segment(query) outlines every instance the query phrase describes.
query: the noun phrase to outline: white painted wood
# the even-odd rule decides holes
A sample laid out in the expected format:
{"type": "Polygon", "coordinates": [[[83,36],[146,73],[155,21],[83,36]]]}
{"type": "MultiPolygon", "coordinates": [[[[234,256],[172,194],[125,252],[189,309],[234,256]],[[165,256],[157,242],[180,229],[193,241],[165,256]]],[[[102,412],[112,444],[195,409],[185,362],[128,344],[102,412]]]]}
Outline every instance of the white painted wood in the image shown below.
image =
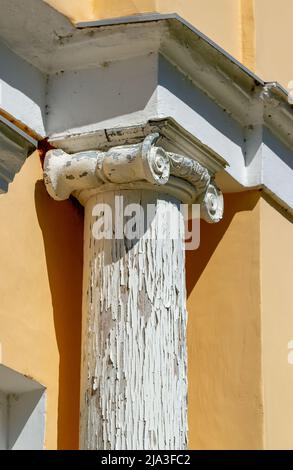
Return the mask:
{"type": "Polygon", "coordinates": [[[178,200],[154,191],[134,190],[132,191],[108,192],[92,197],[87,203],[85,209],[84,250],[84,301],[83,310],[80,448],[87,449],[182,449],[186,448],[187,422],[186,335],[186,301],[183,233],[184,228],[178,200]],[[145,211],[147,204],[155,204],[156,211],[148,228],[144,227],[142,236],[137,240],[130,241],[126,239],[96,240],[92,232],[94,220],[91,212],[97,203],[108,203],[117,218],[121,212],[115,213],[115,198],[118,194],[124,197],[124,206],[138,202],[145,211]],[[171,214],[171,225],[178,235],[176,240],[168,240],[167,214],[171,214]]]}
{"type": "Polygon", "coordinates": [[[106,152],[91,150],[70,155],[60,149],[54,149],[47,152],[44,163],[44,180],[49,194],[56,200],[66,200],[72,193],[84,205],[89,198],[94,194],[120,189],[149,189],[153,184],[157,191],[170,195],[187,204],[199,202],[202,207],[202,218],[211,223],[217,223],[223,217],[223,198],[221,192],[212,181],[214,173],[194,159],[170,152],[166,152],[162,147],[155,145],[160,137],[159,132],[146,136],[142,142],[138,144],[116,146],[111,148],[106,152]]]}
{"type": "Polygon", "coordinates": [[[167,151],[157,145],[160,135],[156,133],[147,135],[142,142],[129,145],[114,146],[104,152],[92,150],[69,155],[60,149],[54,149],[47,152],[44,163],[44,180],[49,194],[56,200],[65,200],[72,194],[85,206],[82,351],[81,386],[80,445],[84,449],[185,449],[187,436],[186,319],[185,268],[184,259],[184,220],[180,208],[180,201],[199,202],[203,208],[202,215],[208,222],[217,223],[223,215],[223,197],[212,181],[212,174],[196,160],[167,151]],[[118,206],[116,196],[123,200],[118,206]]]}

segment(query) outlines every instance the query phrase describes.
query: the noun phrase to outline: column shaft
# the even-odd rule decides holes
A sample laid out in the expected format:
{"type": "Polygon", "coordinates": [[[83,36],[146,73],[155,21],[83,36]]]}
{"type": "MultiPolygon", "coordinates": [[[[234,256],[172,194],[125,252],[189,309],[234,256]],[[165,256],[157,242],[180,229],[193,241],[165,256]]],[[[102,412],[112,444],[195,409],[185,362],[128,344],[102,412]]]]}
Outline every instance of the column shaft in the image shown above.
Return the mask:
{"type": "MultiPolygon", "coordinates": [[[[84,449],[182,449],[186,448],[187,422],[186,333],[186,296],[185,283],[184,224],[178,201],[174,198],[151,190],[125,190],[117,192],[109,191],[93,196],[87,202],[85,208],[84,275],[84,293],[82,346],[80,447],[84,449]],[[107,204],[112,210],[113,222],[121,217],[121,207],[115,211],[115,196],[123,197],[124,209],[131,204],[139,204],[145,215],[135,222],[141,224],[143,234],[138,239],[130,240],[125,236],[119,240],[116,225],[108,220],[108,228],[113,234],[112,239],[96,239],[94,235],[94,224],[96,219],[92,214],[98,204],[107,204]],[[147,204],[153,204],[153,215],[148,226],[146,219],[147,204]],[[171,220],[172,232],[178,235],[172,239],[168,234],[168,220],[171,220]]],[[[107,209],[103,218],[110,219],[107,209]]],[[[130,224],[127,229],[129,233],[134,226],[130,224]]],[[[123,230],[120,219],[119,231],[123,230]]]]}

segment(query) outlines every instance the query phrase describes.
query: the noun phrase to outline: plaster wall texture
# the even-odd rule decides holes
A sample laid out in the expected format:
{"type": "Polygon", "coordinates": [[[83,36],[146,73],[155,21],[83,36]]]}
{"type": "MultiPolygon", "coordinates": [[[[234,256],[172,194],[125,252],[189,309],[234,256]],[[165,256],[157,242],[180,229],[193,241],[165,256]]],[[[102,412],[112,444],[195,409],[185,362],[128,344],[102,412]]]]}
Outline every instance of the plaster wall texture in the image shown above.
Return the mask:
{"type": "Polygon", "coordinates": [[[276,9],[272,0],[254,0],[255,22],[255,72],[266,81],[277,81],[283,85],[287,90],[288,83],[293,80],[293,70],[291,57],[292,43],[292,27],[293,5],[292,0],[280,0],[276,9]]]}
{"type": "Polygon", "coordinates": [[[38,153],[34,152],[27,160],[6,193],[0,196],[0,216],[1,220],[0,249],[1,267],[6,266],[0,272],[0,338],[3,364],[41,383],[47,390],[45,447],[49,449],[62,448],[73,448],[78,446],[78,421],[79,411],[81,298],[82,280],[82,242],[83,217],[79,209],[68,201],[61,203],[55,203],[46,192],[42,179],[42,170],[38,153]]]}
{"type": "Polygon", "coordinates": [[[289,355],[293,348],[288,348],[288,344],[293,338],[293,325],[292,304],[290,296],[292,288],[292,274],[293,259],[291,247],[292,243],[293,229],[292,221],[282,214],[267,199],[262,199],[260,207],[261,225],[260,240],[261,272],[262,341],[263,347],[262,359],[264,390],[264,437],[266,449],[292,449],[293,443],[292,423],[293,419],[292,394],[293,386],[293,367],[289,360],[289,355]]]}
{"type": "Polygon", "coordinates": [[[263,420],[261,328],[260,293],[260,211],[259,192],[254,191],[245,193],[225,194],[225,216],[221,223],[210,226],[201,222],[201,242],[198,250],[187,252],[187,288],[188,300],[187,307],[189,315],[188,325],[189,433],[189,445],[191,449],[258,449],[263,447],[263,420]]]}

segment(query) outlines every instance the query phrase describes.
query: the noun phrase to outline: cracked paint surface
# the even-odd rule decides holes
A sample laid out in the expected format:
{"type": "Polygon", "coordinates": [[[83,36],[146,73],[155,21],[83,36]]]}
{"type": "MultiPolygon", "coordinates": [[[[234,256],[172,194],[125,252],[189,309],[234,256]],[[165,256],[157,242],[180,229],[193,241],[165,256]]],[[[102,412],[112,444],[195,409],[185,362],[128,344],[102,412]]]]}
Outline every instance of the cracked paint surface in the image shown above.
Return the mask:
{"type": "Polygon", "coordinates": [[[184,245],[183,238],[184,224],[178,200],[154,191],[140,190],[126,191],[108,192],[92,197],[87,203],[85,217],[85,233],[83,339],[81,392],[81,418],[80,447],[86,449],[186,449],[187,429],[186,329],[186,306],[184,245]],[[139,202],[144,210],[148,204],[156,205],[150,225],[144,227],[143,235],[137,240],[120,239],[96,240],[92,234],[92,227],[95,220],[91,212],[97,203],[107,203],[114,209],[115,195],[123,195],[125,205],[139,202]],[[166,238],[168,213],[171,218],[171,226],[179,232],[176,239],[166,238]]]}

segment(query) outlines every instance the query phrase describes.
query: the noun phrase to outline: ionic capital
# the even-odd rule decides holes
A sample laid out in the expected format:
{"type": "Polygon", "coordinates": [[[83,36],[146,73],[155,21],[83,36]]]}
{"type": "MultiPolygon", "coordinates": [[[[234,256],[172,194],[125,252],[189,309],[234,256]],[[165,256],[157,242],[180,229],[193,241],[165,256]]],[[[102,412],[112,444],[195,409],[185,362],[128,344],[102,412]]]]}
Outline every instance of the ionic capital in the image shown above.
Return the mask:
{"type": "Polygon", "coordinates": [[[72,154],[68,154],[59,149],[54,149],[47,152],[44,164],[44,180],[49,194],[56,200],[65,200],[72,194],[79,199],[84,205],[87,199],[98,192],[122,189],[153,189],[167,193],[188,204],[200,202],[202,218],[211,223],[221,220],[223,213],[223,198],[222,194],[212,181],[212,176],[209,171],[196,160],[166,151],[156,143],[160,136],[156,133],[147,136],[142,143],[130,145],[116,146],[105,152],[92,150],[72,154]]]}

